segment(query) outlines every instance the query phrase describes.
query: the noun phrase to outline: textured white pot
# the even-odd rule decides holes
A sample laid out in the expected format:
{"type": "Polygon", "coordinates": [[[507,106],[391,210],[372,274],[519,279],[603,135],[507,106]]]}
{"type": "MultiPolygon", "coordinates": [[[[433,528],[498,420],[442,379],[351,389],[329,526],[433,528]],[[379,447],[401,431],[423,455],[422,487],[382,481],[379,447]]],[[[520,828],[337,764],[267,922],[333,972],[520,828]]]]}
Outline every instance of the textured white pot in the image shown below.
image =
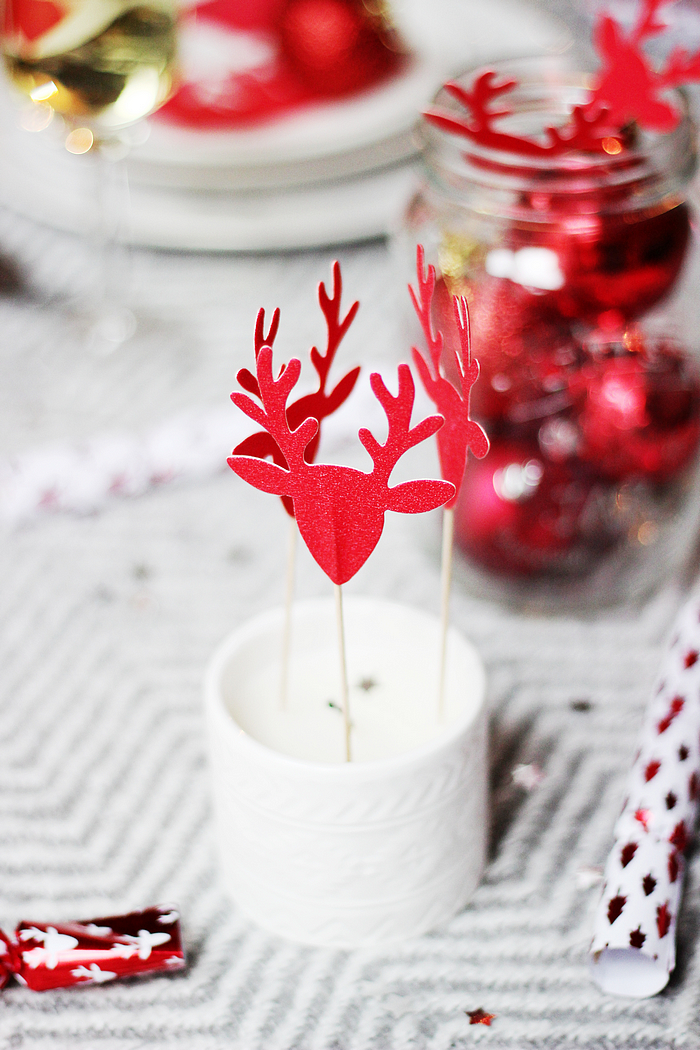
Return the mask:
{"type": "MultiPolygon", "coordinates": [[[[205,695],[218,840],[227,886],[235,902],[263,927],[300,942],[337,947],[376,945],[418,935],[450,919],[468,901],[479,880],[484,864],[487,834],[486,724],[484,707],[485,673],[475,648],[452,628],[448,642],[447,722],[413,730],[433,737],[401,753],[364,761],[342,762],[342,733],[337,711],[337,757],[323,762],[293,757],[260,743],[240,726],[255,719],[262,690],[275,690],[278,681],[283,611],[274,610],[246,623],[226,639],[214,655],[206,676],[205,695]]],[[[409,607],[366,598],[347,598],[345,612],[351,707],[358,711],[357,750],[362,750],[361,704],[373,718],[372,699],[362,699],[354,683],[374,680],[389,689],[395,677],[400,697],[406,696],[406,721],[422,709],[430,723],[435,706],[439,628],[436,619],[409,607]]],[[[333,603],[316,601],[295,605],[289,709],[313,691],[327,697],[338,662],[333,603]]],[[[365,754],[374,748],[372,725],[365,740],[365,754]]]]}

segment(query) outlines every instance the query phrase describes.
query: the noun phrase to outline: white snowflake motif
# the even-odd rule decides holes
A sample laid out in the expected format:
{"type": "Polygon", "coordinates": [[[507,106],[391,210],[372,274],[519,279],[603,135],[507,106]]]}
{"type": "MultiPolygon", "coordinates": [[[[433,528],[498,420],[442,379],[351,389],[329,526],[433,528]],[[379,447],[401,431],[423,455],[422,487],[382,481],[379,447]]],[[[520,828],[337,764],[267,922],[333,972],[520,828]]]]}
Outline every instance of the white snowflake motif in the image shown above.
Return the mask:
{"type": "Polygon", "coordinates": [[[111,927],[97,925],[93,923],[88,923],[84,928],[88,935],[98,937],[109,937],[113,932],[111,927]]]}
{"type": "Polygon", "coordinates": [[[84,966],[80,966],[70,972],[77,978],[85,978],[85,980],[94,983],[103,983],[117,978],[117,973],[112,971],[102,970],[96,963],[92,963],[89,968],[84,966]]]}
{"type": "Polygon", "coordinates": [[[56,928],[51,926],[44,931],[34,927],[21,930],[19,935],[21,940],[35,940],[43,942],[43,948],[36,948],[22,953],[23,959],[31,968],[35,968],[45,961],[46,969],[54,969],[58,962],[58,954],[65,951],[69,951],[78,946],[79,942],[75,937],[59,933],[56,928]]]}
{"type": "Polygon", "coordinates": [[[179,918],[179,914],[177,910],[172,910],[168,912],[159,916],[157,921],[161,924],[167,925],[175,923],[179,918]]]}
{"type": "MultiPolygon", "coordinates": [[[[154,933],[147,930],[143,929],[138,931],[138,936],[122,934],[122,941],[126,941],[128,945],[134,945],[134,948],[129,949],[132,955],[136,950],[140,959],[145,960],[149,958],[154,947],[166,943],[171,940],[171,935],[165,932],[159,933],[154,933]]],[[[119,946],[115,944],[115,949],[119,946]]]]}

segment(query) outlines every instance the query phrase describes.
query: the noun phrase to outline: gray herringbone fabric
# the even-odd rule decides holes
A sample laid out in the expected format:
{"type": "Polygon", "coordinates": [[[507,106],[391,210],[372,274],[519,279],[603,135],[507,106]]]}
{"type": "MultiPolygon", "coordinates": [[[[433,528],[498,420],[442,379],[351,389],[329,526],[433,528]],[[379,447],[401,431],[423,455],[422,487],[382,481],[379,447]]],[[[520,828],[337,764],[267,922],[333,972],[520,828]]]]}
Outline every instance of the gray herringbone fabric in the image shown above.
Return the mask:
{"type": "MultiPolygon", "coordinates": [[[[680,926],[679,967],[666,993],[640,1003],[604,997],[587,979],[586,956],[597,889],[580,889],[577,870],[604,862],[642,710],[681,590],[671,586],[642,609],[585,620],[517,616],[455,588],[454,619],[476,642],[489,666],[493,745],[493,841],[491,863],[471,905],[442,930],[386,951],[349,953],[302,948],[269,936],[249,924],[221,893],[214,852],[200,706],[201,673],[215,644],[234,625],[281,600],[286,523],[278,504],[224,474],[195,485],[165,488],[88,518],[55,517],[3,537],[0,600],[1,703],[0,710],[0,925],[10,929],[16,921],[84,918],[171,900],[181,905],[190,966],[183,975],[41,994],[14,985],[1,994],[0,1047],[127,1050],[153,1045],[196,1050],[445,1050],[483,1045],[502,1050],[700,1047],[700,864],[692,856],[680,926]],[[546,777],[530,794],[512,784],[514,765],[536,761],[546,777]],[[481,1007],[497,1015],[492,1027],[470,1026],[464,1011],[481,1007]]],[[[238,259],[139,254],[135,260],[138,304],[159,322],[109,358],[90,357],[78,343],[61,294],[89,277],[89,257],[77,243],[1,214],[1,241],[32,269],[36,298],[0,302],[2,453],[107,430],[138,431],[188,406],[225,403],[238,366],[249,359],[256,306],[283,306],[280,349],[301,351],[322,332],[313,303],[317,279],[328,276],[329,253],[238,259]]],[[[437,609],[439,521],[393,516],[379,549],[349,588],[437,609]]],[[[364,301],[347,355],[392,361],[403,355],[396,292],[384,247],[341,251],[348,294],[364,301]]],[[[299,596],[324,594],[329,586],[304,550],[299,561],[299,596]]]]}

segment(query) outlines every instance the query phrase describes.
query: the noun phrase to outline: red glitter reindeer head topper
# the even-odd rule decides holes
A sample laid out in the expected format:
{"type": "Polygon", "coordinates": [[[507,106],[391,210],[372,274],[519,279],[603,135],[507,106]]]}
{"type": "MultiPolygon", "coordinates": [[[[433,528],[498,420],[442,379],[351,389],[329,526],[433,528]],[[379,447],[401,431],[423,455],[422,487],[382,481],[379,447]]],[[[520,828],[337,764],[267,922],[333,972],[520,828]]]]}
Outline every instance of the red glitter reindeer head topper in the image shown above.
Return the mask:
{"type": "Polygon", "coordinates": [[[494,108],[497,99],[517,86],[517,81],[509,79],[498,82],[495,70],[486,70],[477,76],[470,90],[457,83],[446,83],[445,88],[469,113],[466,119],[438,109],[426,112],[427,119],[439,127],[494,149],[534,156],[553,156],[573,149],[592,152],[620,153],[625,145],[624,128],[632,122],[651,131],[669,132],[678,124],[679,113],[664,93],[683,84],[700,80],[700,52],[692,56],[680,47],[673,50],[663,69],[655,70],[643,49],[643,43],[666,28],[657,13],[669,0],[640,0],[640,10],[636,24],[629,33],[609,14],[601,13],[597,20],[593,38],[601,63],[589,100],[573,109],[568,123],[561,128],[546,127],[543,139],[513,136],[498,129],[497,121],[512,114],[508,108],[494,108]]]}
{"type": "Polygon", "coordinates": [[[452,483],[430,479],[414,480],[390,487],[389,478],[400,456],[437,432],[444,422],[441,416],[430,416],[411,428],[410,421],[416,392],[408,364],[398,365],[398,393],[393,397],[377,372],[370,375],[371,388],[386,413],[389,426],[387,440],[382,446],[365,427],[358,432],[360,440],[374,462],[370,474],[344,465],[309,463],[308,450],[318,436],[319,420],[310,415],[294,427],[287,408],[287,400],[300,375],[301,362],[293,358],[274,378],[271,346],[262,345],[257,351],[255,389],[253,391],[250,372],[238,372],[239,383],[258,397],[260,404],[239,391],[231,394],[232,401],[271,437],[285,460],[283,464],[240,453],[240,447],[227,461],[236,474],[258,489],[290,499],[300,532],[315,560],[337,586],[346,582],[360,569],[375,548],[383,530],[385,512],[420,513],[437,508],[455,496],[452,483]]]}

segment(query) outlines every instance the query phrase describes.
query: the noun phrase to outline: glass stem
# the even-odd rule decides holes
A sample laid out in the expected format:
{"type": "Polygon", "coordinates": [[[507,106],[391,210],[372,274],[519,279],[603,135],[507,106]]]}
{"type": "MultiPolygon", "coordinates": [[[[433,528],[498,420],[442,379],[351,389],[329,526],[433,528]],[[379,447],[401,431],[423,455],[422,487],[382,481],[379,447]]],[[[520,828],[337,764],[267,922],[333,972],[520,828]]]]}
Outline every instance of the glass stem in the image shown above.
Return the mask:
{"type": "Polygon", "coordinates": [[[97,263],[97,284],[95,298],[94,320],[91,327],[90,342],[94,352],[106,354],[111,352],[133,335],[136,327],[135,317],[128,305],[131,277],[131,255],[129,244],[130,201],[125,148],[118,141],[95,143],[92,153],[95,188],[95,220],[93,230],[93,241],[97,263]]]}

